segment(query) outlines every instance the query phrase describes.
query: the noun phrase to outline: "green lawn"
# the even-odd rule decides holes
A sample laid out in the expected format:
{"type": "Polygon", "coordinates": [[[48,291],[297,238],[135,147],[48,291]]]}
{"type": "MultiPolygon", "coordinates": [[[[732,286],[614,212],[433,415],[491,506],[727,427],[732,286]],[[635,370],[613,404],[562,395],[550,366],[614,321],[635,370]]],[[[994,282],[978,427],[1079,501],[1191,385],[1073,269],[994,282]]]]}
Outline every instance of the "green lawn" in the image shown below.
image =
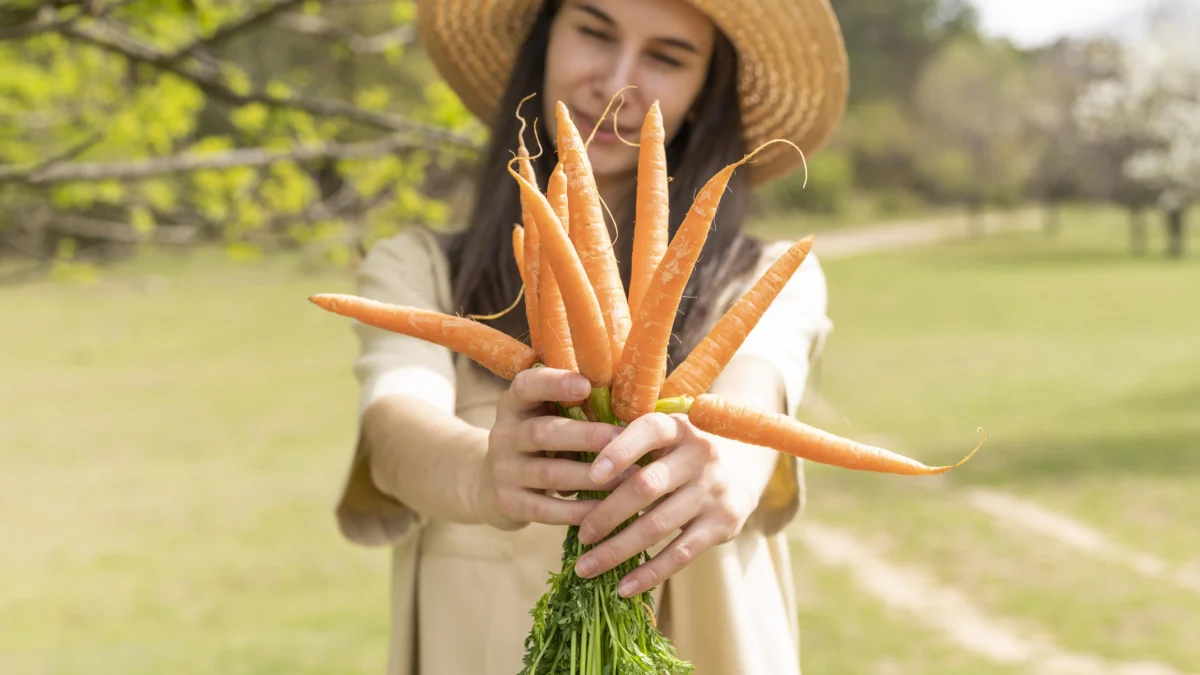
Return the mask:
{"type": "MultiPolygon", "coordinates": [[[[0,577],[0,672],[15,675],[54,673],[380,673],[385,657],[387,554],[346,545],[336,532],[331,510],[353,441],[355,389],[349,368],[356,346],[347,325],[308,305],[307,294],[351,288],[343,274],[299,270],[292,258],[237,264],[204,253],[180,258],[158,256],[111,271],[91,286],[40,284],[0,289],[7,320],[0,360],[0,542],[0,577]]],[[[924,570],[991,613],[1035,627],[1064,648],[1124,660],[1149,659],[1200,672],[1200,597],[1041,539],[1005,529],[967,506],[963,492],[974,485],[1009,491],[1086,521],[1120,543],[1178,565],[1200,565],[1200,363],[1199,260],[1131,259],[1120,219],[1075,215],[1057,240],[1030,233],[825,263],[836,325],[816,386],[839,412],[821,423],[842,434],[882,437],[927,463],[953,461],[976,444],[978,425],[987,429],[989,442],[975,459],[942,481],[885,477],[809,467],[809,518],[856,533],[891,561],[924,570]]],[[[841,570],[820,567],[795,548],[805,668],[809,673],[1017,673],[1020,669],[997,666],[876,601],[841,570]]]]}
{"type": "MultiPolygon", "coordinates": [[[[898,564],[917,566],[968,596],[986,611],[1036,628],[1064,648],[1121,660],[1158,660],[1187,671],[1200,671],[1200,596],[1040,537],[1000,525],[968,506],[964,491],[974,486],[1006,491],[1083,521],[1121,545],[1159,558],[1176,567],[1200,570],[1200,330],[1200,260],[1167,261],[1157,252],[1138,260],[1125,253],[1128,239],[1119,213],[1073,213],[1058,239],[1032,232],[826,262],[834,329],[816,387],[837,413],[823,416],[818,406],[801,412],[830,429],[852,437],[885,438],[891,447],[929,463],[952,463],[977,443],[976,426],[985,428],[989,440],[977,457],[942,480],[852,474],[817,466],[810,468],[810,517],[857,533],[898,564]]],[[[806,662],[825,663],[826,656],[861,642],[807,641],[806,662]]],[[[815,617],[839,612],[840,599],[812,607],[815,617]]],[[[931,661],[906,672],[950,672],[941,661],[931,661]]]]}

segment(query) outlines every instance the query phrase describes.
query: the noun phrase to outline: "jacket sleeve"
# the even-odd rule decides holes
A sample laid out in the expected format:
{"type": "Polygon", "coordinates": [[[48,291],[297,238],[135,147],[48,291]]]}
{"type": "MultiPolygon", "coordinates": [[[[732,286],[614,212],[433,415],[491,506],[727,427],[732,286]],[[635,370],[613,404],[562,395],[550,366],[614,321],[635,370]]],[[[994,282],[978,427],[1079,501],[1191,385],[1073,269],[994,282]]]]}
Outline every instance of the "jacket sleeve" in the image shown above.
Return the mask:
{"type": "MultiPolygon", "coordinates": [[[[814,253],[810,253],[767,310],[732,359],[729,367],[734,367],[739,358],[753,357],[772,364],[781,378],[784,388],[786,414],[795,415],[802,401],[813,365],[819,360],[833,325],[827,314],[828,302],[826,280],[819,261],[814,253]]],[[[801,461],[789,455],[780,454],[773,474],[747,526],[760,528],[768,534],[774,534],[803,512],[805,499],[804,475],[801,461]]],[[[770,244],[766,247],[758,265],[741,290],[747,290],[794,242],[783,241],[770,244]]]]}
{"type": "MultiPolygon", "coordinates": [[[[451,414],[455,413],[456,381],[453,356],[449,349],[424,341],[354,322],[353,328],[361,349],[353,364],[353,372],[359,384],[359,417],[375,401],[390,395],[409,395],[423,400],[451,414]]],[[[357,274],[357,294],[384,302],[446,312],[450,304],[449,278],[445,259],[430,232],[414,227],[375,244],[363,262],[357,274]]],[[[424,518],[406,505],[378,489],[372,478],[360,428],[349,472],[336,508],[337,521],[342,534],[353,542],[370,546],[395,545],[417,526],[424,525],[424,518]]]]}

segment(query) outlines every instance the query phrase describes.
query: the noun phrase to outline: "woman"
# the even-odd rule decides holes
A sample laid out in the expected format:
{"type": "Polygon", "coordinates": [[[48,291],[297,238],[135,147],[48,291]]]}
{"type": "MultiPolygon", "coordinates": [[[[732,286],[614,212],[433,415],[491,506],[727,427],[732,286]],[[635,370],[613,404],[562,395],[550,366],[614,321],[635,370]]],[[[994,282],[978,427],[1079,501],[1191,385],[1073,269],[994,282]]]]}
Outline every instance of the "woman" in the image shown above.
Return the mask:
{"type": "MultiPolygon", "coordinates": [[[[586,393],[587,379],[566,371],[536,368],[508,383],[438,346],[358,325],[362,348],[354,369],[361,383],[361,437],[337,512],[343,533],[355,543],[393,547],[391,673],[397,675],[512,675],[519,671],[532,610],[560,560],[565,523],[602,540],[623,518],[645,509],[647,516],[579,561],[576,573],[592,577],[647,548],[658,555],[627,578],[622,593],[653,589],[660,628],[701,674],[750,675],[799,673],[798,640],[785,527],[801,508],[802,484],[798,463],[774,452],[705,435],[681,416],[647,415],[616,435],[610,426],[548,417],[545,403],[586,393]],[[599,484],[613,494],[595,506],[561,495],[599,484]],[[601,451],[595,464],[548,458],[540,450],[601,451]],[[633,462],[652,450],[658,459],[640,471],[633,462]]],[[[671,232],[677,228],[695,193],[708,178],[765,140],[786,137],[810,154],[824,142],[840,117],[846,94],[846,64],[837,23],[825,0],[516,0],[502,3],[471,0],[426,0],[417,7],[422,41],[443,75],[475,113],[491,123],[492,139],[477,180],[478,203],[462,233],[444,239],[416,227],[375,245],[360,271],[361,295],[454,313],[493,314],[507,307],[521,287],[512,256],[511,226],[521,220],[517,186],[505,167],[517,146],[519,102],[533,93],[544,152],[533,164],[542,188],[555,165],[555,102],[565,102],[582,135],[589,136],[614,93],[629,84],[619,119],[623,138],[636,143],[642,118],[656,100],[664,119],[671,184],[671,232]]],[[[712,388],[726,397],[773,410],[794,412],[812,360],[828,330],[823,275],[811,255],[712,388]]],[[[787,242],[767,247],[741,233],[750,188],[800,167],[796,151],[776,143],[735,174],[680,309],[669,361],[677,365],[727,307],[785,250],[787,242]]],[[[588,154],[600,193],[620,224],[615,249],[627,285],[637,150],[619,141],[610,120],[595,133],[588,154]]],[[[522,339],[528,332],[520,307],[491,324],[522,339]]]]}

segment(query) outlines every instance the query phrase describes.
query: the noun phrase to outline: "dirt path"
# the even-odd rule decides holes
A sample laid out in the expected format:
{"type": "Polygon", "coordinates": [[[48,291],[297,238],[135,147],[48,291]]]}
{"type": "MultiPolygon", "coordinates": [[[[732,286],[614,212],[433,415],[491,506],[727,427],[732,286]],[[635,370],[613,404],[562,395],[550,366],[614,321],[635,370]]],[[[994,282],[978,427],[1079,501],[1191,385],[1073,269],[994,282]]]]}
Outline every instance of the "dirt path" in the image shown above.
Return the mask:
{"type": "MultiPolygon", "coordinates": [[[[930,244],[979,235],[970,231],[965,217],[947,217],[874,225],[857,226],[817,235],[816,253],[823,259],[831,259],[930,244]]],[[[1011,214],[990,214],[984,218],[983,234],[993,234],[1004,231],[1036,229],[1039,223],[1034,211],[1019,211],[1011,214]]]]}
{"type": "Polygon", "coordinates": [[[967,495],[968,503],[1000,524],[1025,532],[1035,533],[1090,557],[1116,562],[1148,578],[1166,581],[1184,589],[1200,593],[1200,575],[1184,569],[1177,569],[1157,557],[1125,547],[1112,541],[1101,532],[1079,521],[1030,501],[997,490],[971,489],[967,495]]]}
{"type": "Polygon", "coordinates": [[[1180,675],[1178,670],[1159,662],[1112,662],[1093,655],[1066,651],[1031,627],[1019,626],[1012,621],[989,616],[958,591],[943,586],[923,571],[895,566],[847,532],[806,520],[794,529],[794,537],[805,545],[813,559],[824,565],[847,569],[861,587],[890,608],[906,613],[965,649],[997,663],[1020,666],[1022,672],[1044,675],[1180,675]]]}

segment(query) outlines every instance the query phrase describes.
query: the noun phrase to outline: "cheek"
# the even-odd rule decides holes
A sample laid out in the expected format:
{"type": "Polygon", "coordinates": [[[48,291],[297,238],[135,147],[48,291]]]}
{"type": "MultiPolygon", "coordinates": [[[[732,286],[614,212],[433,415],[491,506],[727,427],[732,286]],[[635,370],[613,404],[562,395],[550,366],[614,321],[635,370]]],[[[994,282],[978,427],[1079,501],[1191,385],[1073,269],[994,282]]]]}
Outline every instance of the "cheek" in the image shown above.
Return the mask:
{"type": "Polygon", "coordinates": [[[668,140],[674,137],[684,123],[701,91],[704,81],[705,72],[696,73],[678,74],[672,77],[665,77],[655,93],[660,103],[660,109],[663,115],[664,129],[668,140]]]}

